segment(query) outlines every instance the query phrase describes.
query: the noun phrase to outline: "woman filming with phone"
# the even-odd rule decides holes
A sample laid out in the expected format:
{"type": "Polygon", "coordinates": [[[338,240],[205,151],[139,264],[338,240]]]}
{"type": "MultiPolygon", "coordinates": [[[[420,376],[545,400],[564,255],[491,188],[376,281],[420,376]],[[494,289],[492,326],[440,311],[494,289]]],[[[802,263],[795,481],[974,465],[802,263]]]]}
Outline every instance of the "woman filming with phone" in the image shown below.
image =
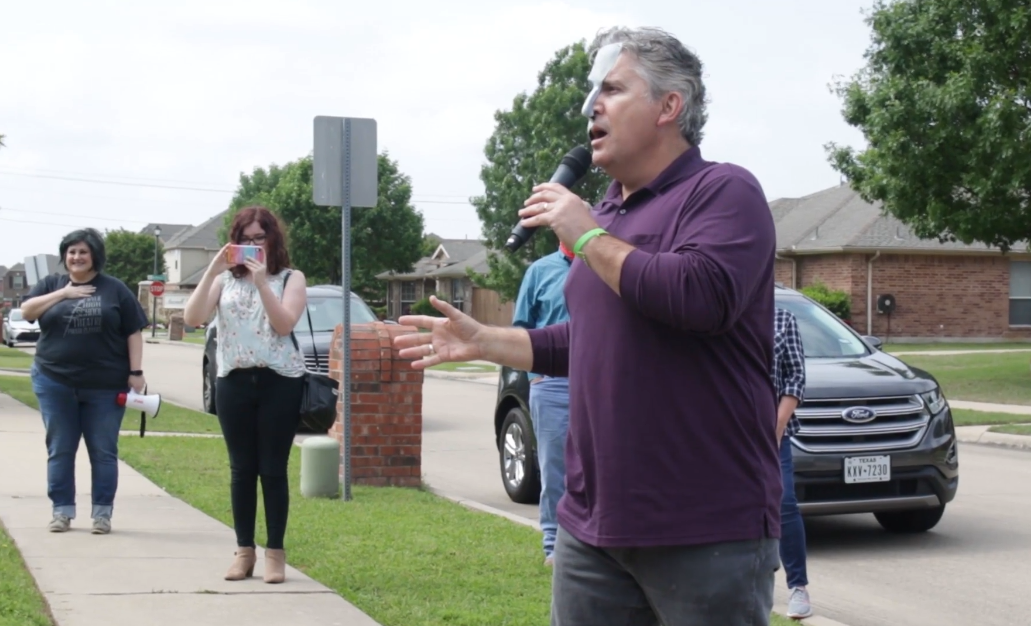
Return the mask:
{"type": "Polygon", "coordinates": [[[237,543],[235,558],[224,579],[241,580],[253,575],[256,560],[255,523],[257,508],[257,480],[261,480],[268,537],[265,550],[264,581],[278,584],[286,578],[284,540],[289,509],[288,462],[299,421],[305,370],[304,358],[290,336],[306,306],[306,280],[303,272],[291,270],[284,230],[276,216],[265,207],[252,206],[241,209],[233,218],[228,242],[214,258],[185,307],[184,322],[197,327],[217,313],[216,388],[216,411],[227,448],[231,471],[230,493],[237,543]]]}

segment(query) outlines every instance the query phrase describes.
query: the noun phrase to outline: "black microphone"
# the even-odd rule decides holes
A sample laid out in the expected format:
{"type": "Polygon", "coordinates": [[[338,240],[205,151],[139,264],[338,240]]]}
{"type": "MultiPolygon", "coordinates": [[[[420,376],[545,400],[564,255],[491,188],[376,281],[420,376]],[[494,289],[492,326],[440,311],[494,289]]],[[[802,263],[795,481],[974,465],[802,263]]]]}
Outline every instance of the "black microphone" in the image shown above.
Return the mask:
{"type": "MultiPolygon", "coordinates": [[[[564,156],[549,182],[557,183],[569,189],[576,185],[588,172],[592,164],[592,157],[590,152],[582,146],[576,146],[564,156]]],[[[504,246],[510,252],[514,252],[529,240],[537,228],[533,227],[525,227],[517,222],[504,246]]]]}

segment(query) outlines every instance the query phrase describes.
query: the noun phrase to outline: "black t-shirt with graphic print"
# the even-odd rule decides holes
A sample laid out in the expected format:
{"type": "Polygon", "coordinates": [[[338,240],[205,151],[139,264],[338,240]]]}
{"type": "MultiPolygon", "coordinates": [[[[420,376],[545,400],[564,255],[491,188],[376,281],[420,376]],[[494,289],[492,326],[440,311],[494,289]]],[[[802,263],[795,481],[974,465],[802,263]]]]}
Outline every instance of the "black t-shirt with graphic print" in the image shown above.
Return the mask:
{"type": "MultiPolygon", "coordinates": [[[[122,390],[128,388],[130,364],[127,338],[148,325],[148,318],[140,303],[121,280],[104,274],[99,274],[86,284],[94,286],[96,291],[86,297],[61,300],[45,311],[39,320],[41,335],[36,348],[35,364],[43,374],[67,386],[81,388],[122,390]]],[[[25,300],[63,289],[71,279],[66,275],[51,275],[36,283],[25,300]]]]}

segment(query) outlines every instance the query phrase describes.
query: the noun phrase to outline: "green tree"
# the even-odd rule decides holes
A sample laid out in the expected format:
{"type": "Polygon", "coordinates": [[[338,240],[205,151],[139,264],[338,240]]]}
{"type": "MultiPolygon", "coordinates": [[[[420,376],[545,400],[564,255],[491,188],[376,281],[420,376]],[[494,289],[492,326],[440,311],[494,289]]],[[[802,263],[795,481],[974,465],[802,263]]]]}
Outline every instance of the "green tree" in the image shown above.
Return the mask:
{"type": "MultiPolygon", "coordinates": [[[[503,251],[503,246],[518,218],[518,214],[534,185],[549,180],[564,155],[576,145],[587,143],[587,120],[579,113],[591,86],[587,78],[591,65],[584,40],[559,50],[538,75],[537,86],[532,94],[521,93],[514,98],[511,110],[495,112],[496,129],[485,145],[486,164],[481,168],[480,177],[485,186],[485,194],[471,199],[481,221],[487,248],[503,252],[488,255],[489,271],[486,275],[470,275],[477,285],[498,291],[504,300],[515,299],[528,263],[557,250],[558,240],[549,229],[540,229],[529,242],[513,254],[503,251]]],[[[599,201],[610,182],[599,168],[593,168],[574,191],[591,204],[599,201]]]]}
{"type": "Polygon", "coordinates": [[[105,249],[107,257],[105,273],[122,280],[135,294],[140,282],[147,280],[147,276],[153,273],[154,265],[155,245],[157,246],[158,264],[158,273],[164,274],[167,270],[165,262],[163,244],[153,236],[120,229],[105,231],[105,249]]]}
{"type": "Polygon", "coordinates": [[[431,233],[423,236],[422,249],[420,258],[431,256],[438,248],[442,240],[440,237],[431,233]]]}
{"type": "Polygon", "coordinates": [[[1003,0],[878,0],[866,20],[873,33],[865,67],[852,78],[837,85],[845,121],[863,132],[869,146],[861,152],[829,143],[826,147],[830,161],[866,201],[882,201],[887,211],[906,224],[921,238],[989,244],[1008,250],[1012,243],[1029,239],[1031,225],[1031,5],[1003,0]]]}
{"type": "Polygon", "coordinates": [[[229,210],[224,223],[219,232],[220,241],[223,245],[228,241],[229,231],[233,217],[238,210],[244,206],[251,205],[257,205],[270,206],[270,195],[283,175],[285,168],[273,163],[268,170],[256,166],[249,175],[241,173],[239,179],[238,187],[230,203],[229,210]]]}
{"type": "MultiPolygon", "coordinates": [[[[317,207],[312,200],[312,156],[307,156],[279,168],[274,166],[267,172],[259,168],[249,177],[241,176],[241,184],[226,216],[226,225],[238,209],[249,204],[263,204],[276,212],[287,228],[292,264],[307,275],[309,284],[327,283],[342,284],[341,245],[342,228],[340,207],[317,207]]],[[[407,272],[421,256],[423,241],[423,218],[411,204],[411,181],[385,153],[378,156],[378,205],[371,208],[352,209],[352,290],[372,302],[382,298],[386,284],[374,278],[376,274],[389,270],[407,272]]]]}

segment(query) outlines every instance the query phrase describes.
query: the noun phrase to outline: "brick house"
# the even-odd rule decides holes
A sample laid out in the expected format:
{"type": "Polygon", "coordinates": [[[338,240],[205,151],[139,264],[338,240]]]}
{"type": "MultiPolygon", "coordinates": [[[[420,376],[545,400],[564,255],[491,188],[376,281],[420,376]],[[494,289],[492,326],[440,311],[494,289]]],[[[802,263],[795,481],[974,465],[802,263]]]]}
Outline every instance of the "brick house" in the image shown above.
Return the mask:
{"type": "Polygon", "coordinates": [[[488,250],[482,241],[465,239],[442,239],[433,254],[418,260],[409,273],[383,272],[375,277],[387,283],[387,318],[395,320],[400,316],[409,313],[412,305],[434,293],[482,323],[507,325],[511,323],[514,304],[510,302],[502,303],[499,294],[493,291],[476,287],[466,274],[469,269],[478,274],[486,274],[489,269],[487,261],[488,250]]]}
{"type": "Polygon", "coordinates": [[[1,294],[4,307],[16,308],[20,307],[23,297],[29,293],[30,288],[23,263],[17,263],[9,268],[3,273],[1,294]]]}
{"type": "Polygon", "coordinates": [[[1031,255],[1025,243],[1015,247],[1005,256],[997,249],[978,244],[946,243],[918,238],[899,220],[881,213],[881,205],[868,203],[846,184],[799,198],[779,199],[769,203],[777,228],[776,280],[791,288],[803,288],[818,282],[851,294],[852,314],[850,322],[857,331],[893,341],[905,341],[1031,339],[1031,255]],[[879,295],[893,295],[897,306],[892,314],[878,312],[879,295]]]}

